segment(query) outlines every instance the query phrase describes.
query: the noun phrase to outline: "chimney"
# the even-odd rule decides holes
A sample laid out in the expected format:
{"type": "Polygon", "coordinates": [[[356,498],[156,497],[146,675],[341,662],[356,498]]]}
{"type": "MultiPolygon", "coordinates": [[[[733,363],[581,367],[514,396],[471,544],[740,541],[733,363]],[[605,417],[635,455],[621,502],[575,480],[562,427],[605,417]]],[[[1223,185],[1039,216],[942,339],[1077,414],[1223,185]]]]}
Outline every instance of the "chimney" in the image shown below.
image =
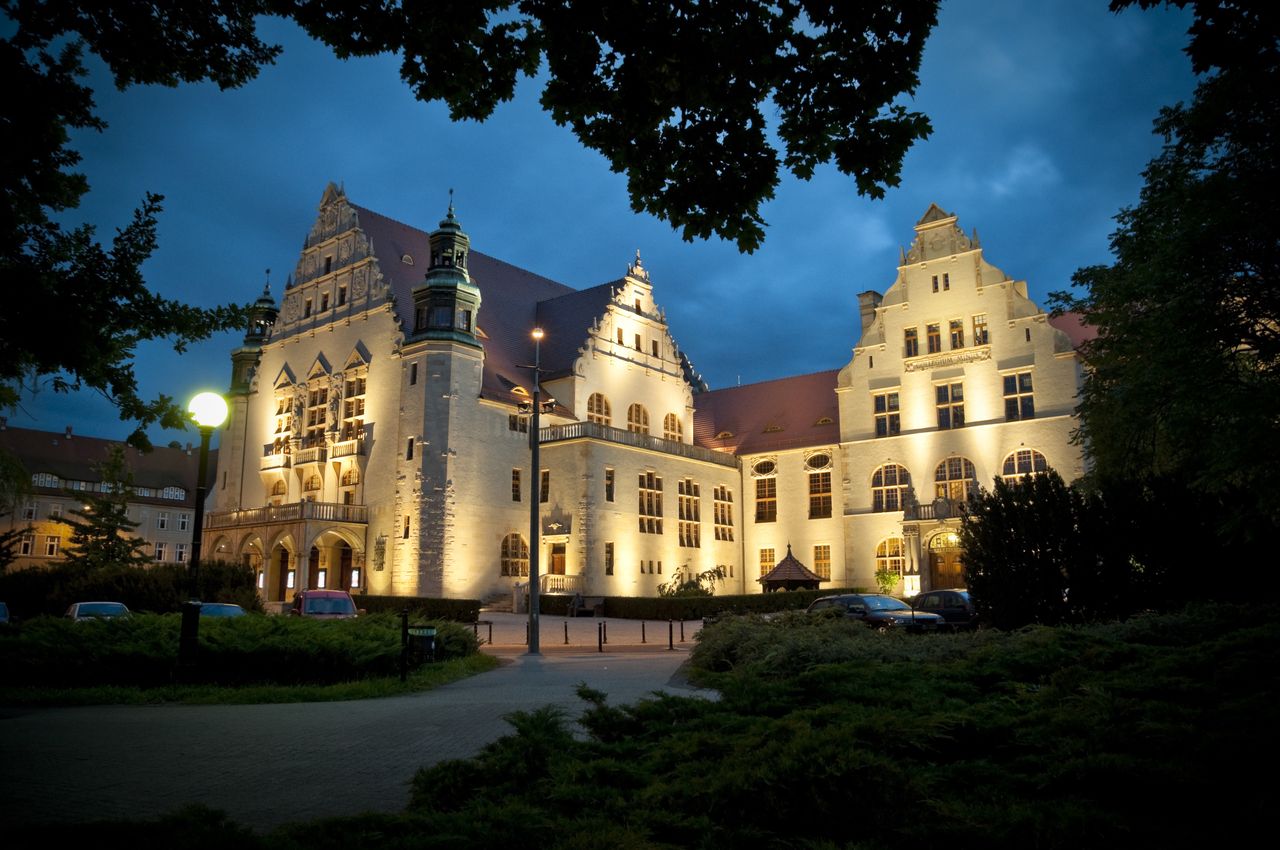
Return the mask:
{"type": "Polygon", "coordinates": [[[873,291],[866,291],[858,295],[861,324],[861,332],[864,336],[875,320],[875,311],[882,302],[883,298],[880,293],[873,291]]]}
{"type": "Polygon", "coordinates": [[[72,426],[67,424],[65,431],[65,439],[72,439],[72,426]]]}

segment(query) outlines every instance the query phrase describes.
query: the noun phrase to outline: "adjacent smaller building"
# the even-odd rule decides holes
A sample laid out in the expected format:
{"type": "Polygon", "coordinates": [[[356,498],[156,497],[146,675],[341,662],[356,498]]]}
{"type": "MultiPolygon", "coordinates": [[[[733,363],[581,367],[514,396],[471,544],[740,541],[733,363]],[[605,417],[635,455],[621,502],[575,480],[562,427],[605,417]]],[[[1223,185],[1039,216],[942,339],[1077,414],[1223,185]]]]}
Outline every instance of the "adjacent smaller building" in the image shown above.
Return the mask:
{"type": "MultiPolygon", "coordinates": [[[[0,517],[0,532],[19,531],[21,535],[9,570],[45,566],[63,559],[71,538],[70,514],[84,505],[80,493],[101,492],[102,482],[95,469],[120,442],[73,434],[71,427],[60,433],[10,427],[0,425],[0,450],[17,458],[30,474],[31,495],[15,504],[11,513],[0,517]]],[[[199,449],[188,444],[184,447],[157,447],[147,454],[125,445],[125,461],[136,485],[129,503],[129,519],[139,523],[134,535],[147,543],[146,551],[159,563],[186,563],[191,554],[199,449]]],[[[216,451],[211,452],[210,468],[216,468],[216,451]]]]}

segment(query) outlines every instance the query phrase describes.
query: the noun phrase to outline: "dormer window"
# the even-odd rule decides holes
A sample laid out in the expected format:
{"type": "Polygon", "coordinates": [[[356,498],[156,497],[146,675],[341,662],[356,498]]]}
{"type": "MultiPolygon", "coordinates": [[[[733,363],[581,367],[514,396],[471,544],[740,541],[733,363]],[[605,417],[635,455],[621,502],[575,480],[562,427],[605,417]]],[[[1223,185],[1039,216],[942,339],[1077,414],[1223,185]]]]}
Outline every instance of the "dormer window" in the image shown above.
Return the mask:
{"type": "Polygon", "coordinates": [[[406,265],[410,266],[414,266],[414,260],[411,255],[406,253],[407,254],[402,255],[401,262],[406,265]]]}

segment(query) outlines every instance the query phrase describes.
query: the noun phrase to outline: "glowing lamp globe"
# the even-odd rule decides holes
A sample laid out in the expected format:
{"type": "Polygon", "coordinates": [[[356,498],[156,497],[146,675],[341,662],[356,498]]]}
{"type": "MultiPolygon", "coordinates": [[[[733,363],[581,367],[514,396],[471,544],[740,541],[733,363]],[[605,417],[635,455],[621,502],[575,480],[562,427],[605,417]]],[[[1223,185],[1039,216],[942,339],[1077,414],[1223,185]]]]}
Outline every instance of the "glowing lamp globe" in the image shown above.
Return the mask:
{"type": "Polygon", "coordinates": [[[228,408],[225,400],[221,395],[211,392],[203,392],[196,395],[190,402],[188,406],[188,412],[199,426],[203,428],[216,428],[224,422],[228,413],[228,408]]]}

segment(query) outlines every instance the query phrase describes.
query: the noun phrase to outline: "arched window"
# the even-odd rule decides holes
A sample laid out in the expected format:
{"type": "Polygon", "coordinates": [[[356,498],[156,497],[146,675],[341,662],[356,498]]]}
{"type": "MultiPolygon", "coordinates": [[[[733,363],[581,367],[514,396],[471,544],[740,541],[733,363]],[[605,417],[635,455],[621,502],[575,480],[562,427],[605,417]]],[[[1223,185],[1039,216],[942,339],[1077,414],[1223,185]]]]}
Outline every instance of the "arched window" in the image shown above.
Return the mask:
{"type": "Polygon", "coordinates": [[[935,473],[935,496],[941,498],[946,498],[956,501],[966,501],[976,486],[976,475],[974,465],[965,457],[951,457],[941,462],[937,467],[935,473]]]}
{"type": "Polygon", "coordinates": [[[872,493],[873,511],[881,512],[902,510],[910,487],[910,477],[906,468],[897,464],[886,464],[875,471],[872,478],[872,493]]]}
{"type": "Polygon", "coordinates": [[[678,442],[682,440],[682,425],[678,416],[673,413],[669,413],[664,418],[664,439],[678,442]]]}
{"type": "Polygon", "coordinates": [[[314,491],[318,491],[321,487],[321,480],[319,476],[314,474],[306,479],[304,486],[304,490],[309,492],[314,491]]]}
{"type": "Polygon", "coordinates": [[[358,484],[360,480],[359,471],[357,467],[350,467],[342,474],[341,483],[344,486],[350,486],[358,484]]]}
{"type": "Polygon", "coordinates": [[[504,537],[501,546],[501,576],[529,576],[529,550],[528,545],[524,538],[518,533],[512,533],[504,537]]]}
{"type": "Polygon", "coordinates": [[[902,576],[904,569],[904,549],[902,539],[897,537],[884,540],[876,548],[876,572],[886,571],[894,575],[902,576]]]}
{"type": "Polygon", "coordinates": [[[283,496],[287,494],[287,483],[283,480],[277,480],[273,486],[271,492],[272,496],[283,496]]]}
{"type": "Polygon", "coordinates": [[[647,435],[649,432],[649,415],[646,409],[640,404],[632,404],[628,409],[628,422],[627,429],[630,431],[647,435]]]}
{"type": "Polygon", "coordinates": [[[1004,461],[1002,473],[1002,479],[1007,483],[1015,483],[1022,480],[1030,474],[1046,472],[1049,468],[1045,456],[1039,452],[1031,449],[1020,449],[1010,454],[1004,461]]]}
{"type": "Polygon", "coordinates": [[[607,426],[611,426],[611,407],[606,397],[599,393],[594,393],[589,397],[588,404],[588,421],[607,426]]]}

